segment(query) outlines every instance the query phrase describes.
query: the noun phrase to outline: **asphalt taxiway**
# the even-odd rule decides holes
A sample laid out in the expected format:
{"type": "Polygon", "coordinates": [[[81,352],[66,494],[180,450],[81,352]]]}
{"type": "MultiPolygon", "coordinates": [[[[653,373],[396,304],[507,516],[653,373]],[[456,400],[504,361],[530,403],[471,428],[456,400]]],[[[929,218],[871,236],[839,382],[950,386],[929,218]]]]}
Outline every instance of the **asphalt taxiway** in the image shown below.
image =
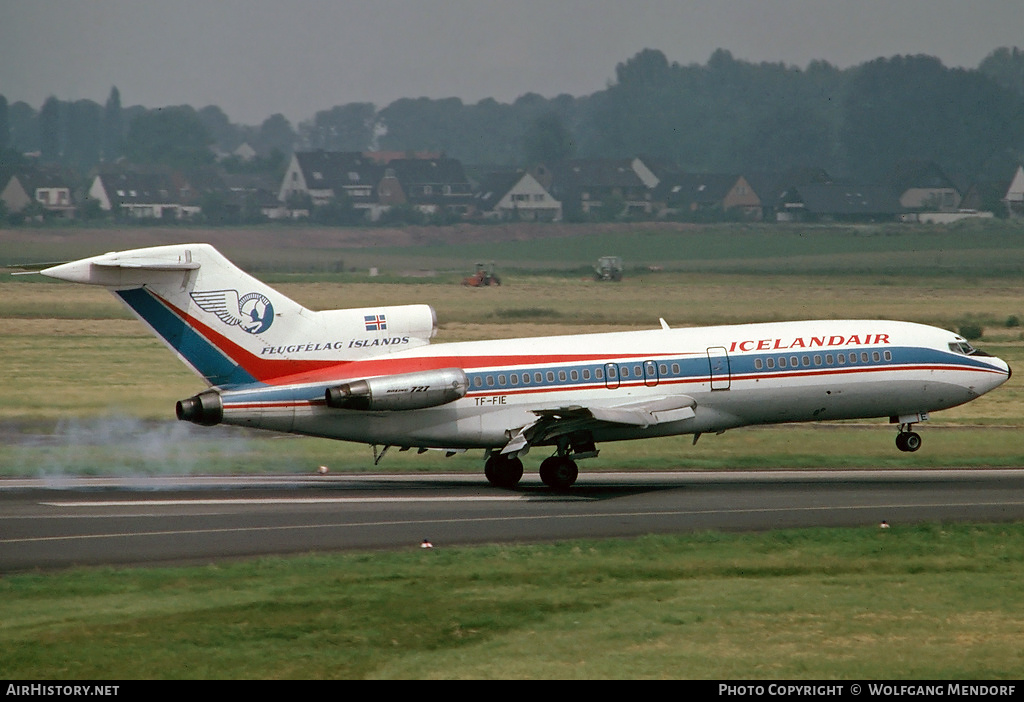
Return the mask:
{"type": "Polygon", "coordinates": [[[184,477],[0,479],[0,573],[86,565],[132,565],[198,563],[262,555],[373,549],[413,549],[428,539],[434,548],[467,544],[532,542],[561,539],[629,537],[652,533],[676,533],[706,530],[761,530],[790,527],[903,525],[931,521],[1007,522],[1024,519],[1024,469],[990,470],[962,470],[583,473],[574,488],[563,492],[549,490],[536,477],[528,474],[516,490],[493,489],[482,476],[454,474],[411,475],[403,474],[230,477],[184,477]]]}

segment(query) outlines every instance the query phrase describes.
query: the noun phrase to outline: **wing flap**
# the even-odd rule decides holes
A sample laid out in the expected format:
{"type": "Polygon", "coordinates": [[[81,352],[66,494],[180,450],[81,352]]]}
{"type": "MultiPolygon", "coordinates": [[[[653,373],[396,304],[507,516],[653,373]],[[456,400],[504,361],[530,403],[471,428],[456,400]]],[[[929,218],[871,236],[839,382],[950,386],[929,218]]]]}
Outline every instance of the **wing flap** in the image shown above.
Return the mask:
{"type": "Polygon", "coordinates": [[[585,417],[604,422],[644,427],[671,421],[678,421],[694,417],[696,402],[693,398],[683,395],[650,398],[640,401],[607,407],[575,407],[556,410],[544,410],[535,412],[542,416],[548,416],[579,419],[585,417]]]}
{"type": "Polygon", "coordinates": [[[502,450],[502,454],[516,453],[527,450],[531,445],[549,440],[555,437],[597,427],[604,424],[635,426],[643,428],[667,422],[681,421],[695,417],[696,400],[688,396],[678,395],[660,397],[608,407],[594,407],[572,406],[550,409],[532,410],[539,417],[536,421],[518,429],[502,450]]]}
{"type": "Polygon", "coordinates": [[[694,408],[697,403],[691,398],[670,397],[638,404],[607,408],[589,408],[588,410],[592,417],[600,421],[644,427],[671,421],[678,421],[691,418],[695,416],[694,408]]]}

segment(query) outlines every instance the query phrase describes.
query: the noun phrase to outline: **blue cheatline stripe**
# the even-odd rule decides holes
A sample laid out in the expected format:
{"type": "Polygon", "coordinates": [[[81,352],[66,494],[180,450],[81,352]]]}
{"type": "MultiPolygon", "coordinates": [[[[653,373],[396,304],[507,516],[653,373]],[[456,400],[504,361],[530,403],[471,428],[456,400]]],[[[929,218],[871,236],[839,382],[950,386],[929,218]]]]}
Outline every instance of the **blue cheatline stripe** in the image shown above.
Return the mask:
{"type": "MultiPolygon", "coordinates": [[[[924,367],[940,366],[948,370],[1003,372],[986,363],[960,354],[928,348],[895,346],[891,347],[861,347],[794,352],[777,352],[766,354],[738,354],[728,356],[729,372],[715,378],[725,380],[728,376],[735,380],[762,379],[796,376],[807,377],[829,376],[854,372],[887,371],[912,371],[924,367]],[[859,355],[865,352],[891,355],[863,361],[859,355]],[[856,352],[858,361],[838,363],[838,354],[848,357],[856,352]],[[771,368],[755,366],[755,360],[775,362],[771,368]],[[787,361],[785,366],[777,365],[781,357],[787,361]],[[795,355],[800,361],[793,366],[791,360],[795,355]],[[831,363],[826,360],[830,355],[833,359],[831,363]],[[809,364],[802,363],[806,356],[809,364]]],[[[607,387],[608,382],[604,374],[609,364],[619,368],[619,375],[611,381],[612,388],[711,381],[708,358],[699,354],[689,354],[684,357],[657,357],[654,375],[649,376],[647,366],[650,360],[609,360],[605,362],[579,364],[496,367],[481,371],[467,371],[470,395],[579,388],[590,389],[607,387]]]]}
{"type": "Polygon", "coordinates": [[[210,342],[143,288],[116,291],[117,295],[141,317],[198,372],[213,386],[236,386],[255,383],[256,379],[220,351],[210,342]]]}

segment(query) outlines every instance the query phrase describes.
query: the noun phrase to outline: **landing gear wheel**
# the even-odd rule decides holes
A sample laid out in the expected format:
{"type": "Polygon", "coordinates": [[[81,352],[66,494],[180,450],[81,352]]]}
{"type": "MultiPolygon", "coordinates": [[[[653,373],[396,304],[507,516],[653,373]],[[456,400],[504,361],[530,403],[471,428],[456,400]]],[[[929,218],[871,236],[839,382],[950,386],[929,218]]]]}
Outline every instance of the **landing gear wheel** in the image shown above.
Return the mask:
{"type": "Polygon", "coordinates": [[[922,439],[917,432],[901,432],[897,435],[896,444],[899,449],[904,452],[915,452],[921,447],[922,439]]]}
{"type": "Polygon", "coordinates": [[[549,487],[560,490],[569,488],[576,480],[578,476],[578,468],[575,462],[570,458],[561,456],[551,456],[543,461],[540,466],[539,473],[542,480],[549,487]]]}
{"type": "Polygon", "coordinates": [[[492,455],[485,463],[485,475],[489,482],[496,487],[509,488],[515,487],[523,476],[523,465],[521,459],[498,455],[492,455]]]}

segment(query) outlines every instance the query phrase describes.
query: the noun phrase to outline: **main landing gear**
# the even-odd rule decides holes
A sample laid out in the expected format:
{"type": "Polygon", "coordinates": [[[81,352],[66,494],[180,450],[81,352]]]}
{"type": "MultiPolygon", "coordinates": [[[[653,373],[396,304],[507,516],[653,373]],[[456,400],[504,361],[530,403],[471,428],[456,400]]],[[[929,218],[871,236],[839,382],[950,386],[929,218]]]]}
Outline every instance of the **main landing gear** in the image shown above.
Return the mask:
{"type": "Polygon", "coordinates": [[[515,487],[522,477],[524,471],[522,461],[518,458],[500,454],[491,454],[485,462],[485,475],[489,482],[496,487],[509,488],[515,487]]]}
{"type": "Polygon", "coordinates": [[[539,473],[542,480],[547,486],[556,489],[567,489],[575,482],[578,476],[578,470],[576,462],[567,456],[553,455],[541,462],[539,473]]]}
{"type": "MultiPolygon", "coordinates": [[[[579,474],[576,459],[594,458],[598,455],[593,436],[589,431],[577,431],[557,437],[555,453],[542,461],[539,468],[539,475],[544,484],[555,490],[566,490],[574,484],[579,474]]],[[[488,451],[485,466],[485,474],[489,482],[496,487],[510,488],[515,486],[523,476],[523,465],[520,459],[501,454],[492,449],[488,451]]]]}
{"type": "MultiPolygon", "coordinates": [[[[491,454],[485,462],[485,475],[490,483],[496,487],[509,488],[515,487],[521,479],[524,471],[522,461],[518,458],[513,458],[499,454],[491,454]]],[[[541,479],[548,487],[561,490],[569,488],[576,480],[578,476],[578,468],[576,462],[567,456],[555,455],[546,459],[540,464],[539,474],[541,479]]]]}

